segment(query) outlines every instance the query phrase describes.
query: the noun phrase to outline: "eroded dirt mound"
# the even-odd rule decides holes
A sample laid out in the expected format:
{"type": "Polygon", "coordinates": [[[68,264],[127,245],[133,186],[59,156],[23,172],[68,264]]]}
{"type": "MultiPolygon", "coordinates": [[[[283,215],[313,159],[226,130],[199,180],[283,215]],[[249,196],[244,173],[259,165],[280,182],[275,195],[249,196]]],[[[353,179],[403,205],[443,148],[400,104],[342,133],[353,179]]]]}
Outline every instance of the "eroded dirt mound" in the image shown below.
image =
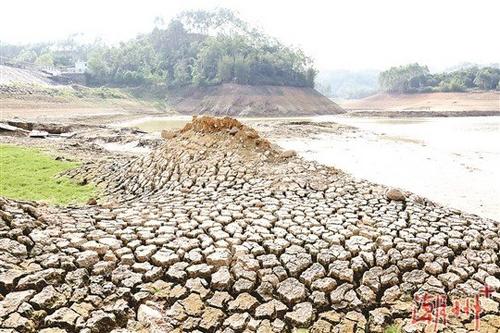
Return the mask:
{"type": "Polygon", "coordinates": [[[206,116],[198,117],[195,116],[191,122],[186,124],[179,132],[185,135],[208,134],[219,134],[225,136],[230,136],[234,137],[233,142],[245,145],[255,146],[264,149],[268,149],[272,146],[269,141],[260,137],[257,131],[243,124],[236,119],[228,117],[220,118],[206,116]]]}

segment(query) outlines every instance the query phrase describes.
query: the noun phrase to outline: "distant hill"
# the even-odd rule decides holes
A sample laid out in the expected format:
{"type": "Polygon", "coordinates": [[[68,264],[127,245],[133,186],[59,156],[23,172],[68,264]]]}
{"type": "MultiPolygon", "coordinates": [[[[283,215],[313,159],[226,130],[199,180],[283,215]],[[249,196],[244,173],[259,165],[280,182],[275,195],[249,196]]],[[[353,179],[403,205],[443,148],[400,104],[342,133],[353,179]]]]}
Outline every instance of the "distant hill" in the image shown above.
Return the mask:
{"type": "Polygon", "coordinates": [[[328,70],[324,71],[320,71],[316,78],[316,89],[326,96],[333,98],[348,99],[353,99],[362,98],[376,93],[378,89],[378,79],[379,71],[375,70],[347,71],[349,70],[328,70]]]}

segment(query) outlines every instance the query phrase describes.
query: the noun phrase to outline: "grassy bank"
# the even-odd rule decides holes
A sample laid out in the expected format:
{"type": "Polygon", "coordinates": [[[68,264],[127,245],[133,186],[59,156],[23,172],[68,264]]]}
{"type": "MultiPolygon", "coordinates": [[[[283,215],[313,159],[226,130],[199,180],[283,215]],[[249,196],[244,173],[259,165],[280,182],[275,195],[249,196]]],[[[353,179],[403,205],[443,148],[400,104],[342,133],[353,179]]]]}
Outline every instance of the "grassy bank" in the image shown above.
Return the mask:
{"type": "Polygon", "coordinates": [[[57,177],[61,172],[79,166],[78,162],[59,161],[35,149],[6,145],[0,145],[0,195],[16,199],[33,200],[38,200],[56,204],[83,203],[96,195],[96,188],[91,185],[80,185],[75,182],[63,177],[57,177]]]}

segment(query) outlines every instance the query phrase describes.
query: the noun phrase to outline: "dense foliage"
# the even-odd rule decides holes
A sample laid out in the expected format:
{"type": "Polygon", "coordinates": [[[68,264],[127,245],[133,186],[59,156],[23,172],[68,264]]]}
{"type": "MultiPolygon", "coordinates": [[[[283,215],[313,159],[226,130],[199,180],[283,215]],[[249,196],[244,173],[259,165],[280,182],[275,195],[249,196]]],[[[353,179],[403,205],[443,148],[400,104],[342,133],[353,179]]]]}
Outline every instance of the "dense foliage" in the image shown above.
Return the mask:
{"type": "Polygon", "coordinates": [[[444,73],[431,74],[428,68],[415,63],[404,66],[393,67],[379,74],[379,82],[380,88],[384,91],[394,93],[436,92],[459,92],[473,89],[488,90],[500,89],[500,68],[494,67],[481,67],[475,66],[444,73]]]}
{"type": "MultiPolygon", "coordinates": [[[[109,46],[99,43],[79,48],[74,48],[79,59],[87,60],[89,83],[96,85],[106,85],[135,86],[147,84],[165,85],[169,87],[179,87],[189,85],[211,85],[230,82],[255,85],[265,84],[272,85],[313,86],[316,73],[309,58],[305,56],[301,50],[289,47],[251,27],[226,8],[213,11],[190,11],[180,14],[165,26],[158,19],[156,26],[152,32],[114,46],[109,46]]],[[[14,54],[17,60],[42,65],[57,65],[61,62],[54,57],[55,52],[41,46],[36,48],[12,49],[3,53],[14,54]]]]}

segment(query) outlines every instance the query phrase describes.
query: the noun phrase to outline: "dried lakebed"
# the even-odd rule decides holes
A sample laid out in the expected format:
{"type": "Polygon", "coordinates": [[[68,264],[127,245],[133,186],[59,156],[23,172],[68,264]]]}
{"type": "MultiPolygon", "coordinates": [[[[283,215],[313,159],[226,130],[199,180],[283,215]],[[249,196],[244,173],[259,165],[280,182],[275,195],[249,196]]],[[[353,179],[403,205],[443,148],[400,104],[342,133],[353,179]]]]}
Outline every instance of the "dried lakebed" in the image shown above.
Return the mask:
{"type": "MultiPolygon", "coordinates": [[[[198,118],[178,132],[164,132],[165,140],[149,154],[139,157],[113,155],[90,161],[67,175],[103,186],[107,201],[94,206],[56,207],[4,199],[0,200],[0,326],[2,331],[83,332],[254,332],[289,332],[298,327],[308,328],[310,332],[382,332],[390,323],[403,327],[403,332],[423,332],[427,323],[412,324],[413,299],[416,292],[448,296],[448,311],[452,309],[452,300],[473,297],[486,285],[498,291],[481,298],[480,326],[483,331],[496,332],[500,327],[500,267],[499,262],[500,230],[497,222],[438,205],[411,193],[388,191],[386,187],[355,179],[341,171],[298,158],[293,152],[275,149],[254,131],[235,121],[198,118]]],[[[438,324],[439,331],[466,332],[474,329],[474,316],[473,312],[438,324]]]]}

